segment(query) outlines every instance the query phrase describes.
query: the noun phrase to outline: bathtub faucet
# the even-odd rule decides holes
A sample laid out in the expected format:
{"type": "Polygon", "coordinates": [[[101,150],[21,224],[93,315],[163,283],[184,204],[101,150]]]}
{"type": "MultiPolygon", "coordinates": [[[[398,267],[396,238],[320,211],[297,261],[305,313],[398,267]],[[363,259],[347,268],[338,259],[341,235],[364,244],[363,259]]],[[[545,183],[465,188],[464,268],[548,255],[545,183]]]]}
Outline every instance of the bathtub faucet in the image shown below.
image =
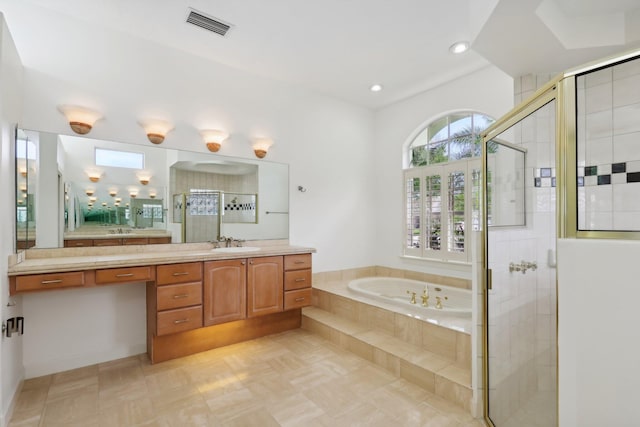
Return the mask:
{"type": "Polygon", "coordinates": [[[428,302],[429,298],[427,289],[426,288],[423,290],[423,294],[421,296],[422,302],[422,306],[424,307],[428,307],[428,302]]]}
{"type": "Polygon", "coordinates": [[[441,300],[441,297],[436,297],[436,309],[441,309],[443,308],[441,300]]]}
{"type": "Polygon", "coordinates": [[[406,293],[411,295],[410,303],[412,304],[416,304],[416,292],[412,292],[408,290],[407,289],[406,293]]]}

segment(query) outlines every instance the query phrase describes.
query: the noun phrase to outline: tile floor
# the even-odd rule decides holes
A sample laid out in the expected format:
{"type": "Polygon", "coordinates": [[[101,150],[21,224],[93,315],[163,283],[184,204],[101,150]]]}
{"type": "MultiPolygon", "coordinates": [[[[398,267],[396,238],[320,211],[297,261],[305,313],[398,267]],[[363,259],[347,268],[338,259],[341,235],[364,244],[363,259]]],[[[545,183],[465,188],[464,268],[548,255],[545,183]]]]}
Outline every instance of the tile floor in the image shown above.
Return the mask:
{"type": "Polygon", "coordinates": [[[17,401],[10,427],[79,426],[85,427],[102,426],[248,426],[325,426],[377,426],[480,427],[484,424],[456,406],[425,390],[390,374],[381,368],[334,345],[318,336],[303,330],[295,330],[154,365],[148,362],[145,354],[33,379],[26,381],[17,401]]]}

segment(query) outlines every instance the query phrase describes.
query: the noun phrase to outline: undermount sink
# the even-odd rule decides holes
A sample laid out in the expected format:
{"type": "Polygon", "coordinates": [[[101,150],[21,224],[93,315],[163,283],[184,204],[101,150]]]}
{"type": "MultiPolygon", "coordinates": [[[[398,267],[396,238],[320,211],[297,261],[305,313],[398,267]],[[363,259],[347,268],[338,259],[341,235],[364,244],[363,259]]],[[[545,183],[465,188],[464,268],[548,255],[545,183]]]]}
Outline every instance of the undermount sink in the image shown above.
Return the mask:
{"type": "Polygon", "coordinates": [[[224,247],[222,248],[216,248],[212,249],[213,252],[228,253],[233,253],[250,252],[257,251],[261,249],[258,247],[224,247]]]}

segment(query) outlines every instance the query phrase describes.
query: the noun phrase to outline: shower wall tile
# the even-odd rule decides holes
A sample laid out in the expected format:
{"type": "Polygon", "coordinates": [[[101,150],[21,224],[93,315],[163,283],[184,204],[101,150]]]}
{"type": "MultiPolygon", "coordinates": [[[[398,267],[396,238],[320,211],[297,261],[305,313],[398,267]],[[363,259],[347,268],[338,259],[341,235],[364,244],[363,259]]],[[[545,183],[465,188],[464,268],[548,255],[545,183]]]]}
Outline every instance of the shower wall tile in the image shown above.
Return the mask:
{"type": "Polygon", "coordinates": [[[613,81],[608,81],[608,82],[592,87],[588,90],[584,106],[586,114],[590,114],[602,111],[610,111],[613,106],[613,81]]]}
{"type": "Polygon", "coordinates": [[[620,107],[638,103],[640,99],[640,73],[629,77],[614,81],[612,85],[612,99],[613,103],[612,107],[620,107]]]}
{"type": "Polygon", "coordinates": [[[618,65],[613,68],[613,79],[616,80],[623,79],[632,76],[640,74],[640,61],[636,60],[628,61],[624,63],[618,65]]]}

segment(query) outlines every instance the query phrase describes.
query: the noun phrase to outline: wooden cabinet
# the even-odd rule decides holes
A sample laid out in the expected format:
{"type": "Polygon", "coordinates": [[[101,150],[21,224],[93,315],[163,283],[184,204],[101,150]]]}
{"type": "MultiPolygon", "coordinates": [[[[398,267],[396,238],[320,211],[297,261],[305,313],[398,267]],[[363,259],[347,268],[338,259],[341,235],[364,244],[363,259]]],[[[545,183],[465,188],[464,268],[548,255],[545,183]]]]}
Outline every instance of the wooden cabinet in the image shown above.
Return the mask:
{"type": "Polygon", "coordinates": [[[92,239],[88,238],[84,239],[64,239],[64,247],[81,247],[104,246],[136,245],[159,244],[167,244],[171,243],[171,236],[155,237],[135,237],[135,233],[130,236],[132,237],[114,238],[108,238],[92,239]]]}
{"type": "Polygon", "coordinates": [[[247,273],[247,316],[252,317],[274,313],[283,311],[283,256],[274,256],[272,257],[263,257],[251,258],[248,260],[247,273]]]}
{"type": "Polygon", "coordinates": [[[246,284],[247,270],[247,259],[235,259],[221,261],[210,261],[204,263],[204,301],[203,305],[204,317],[204,325],[208,326],[247,318],[247,289],[246,284]]]}
{"type": "Polygon", "coordinates": [[[284,310],[295,309],[311,305],[311,296],[312,276],[311,271],[312,261],[311,254],[297,254],[295,255],[286,255],[284,258],[284,310]]]}
{"type": "Polygon", "coordinates": [[[156,284],[148,284],[147,291],[147,311],[148,329],[150,333],[160,336],[177,333],[203,327],[202,286],[202,262],[197,262],[162,265],[156,267],[156,284]]]}
{"type": "Polygon", "coordinates": [[[66,239],[68,240],[64,240],[64,247],[89,247],[93,246],[93,239],[66,239]]]}
{"type": "Polygon", "coordinates": [[[163,237],[149,237],[148,240],[148,244],[170,244],[171,242],[171,238],[170,236],[167,236],[163,237]]]}

